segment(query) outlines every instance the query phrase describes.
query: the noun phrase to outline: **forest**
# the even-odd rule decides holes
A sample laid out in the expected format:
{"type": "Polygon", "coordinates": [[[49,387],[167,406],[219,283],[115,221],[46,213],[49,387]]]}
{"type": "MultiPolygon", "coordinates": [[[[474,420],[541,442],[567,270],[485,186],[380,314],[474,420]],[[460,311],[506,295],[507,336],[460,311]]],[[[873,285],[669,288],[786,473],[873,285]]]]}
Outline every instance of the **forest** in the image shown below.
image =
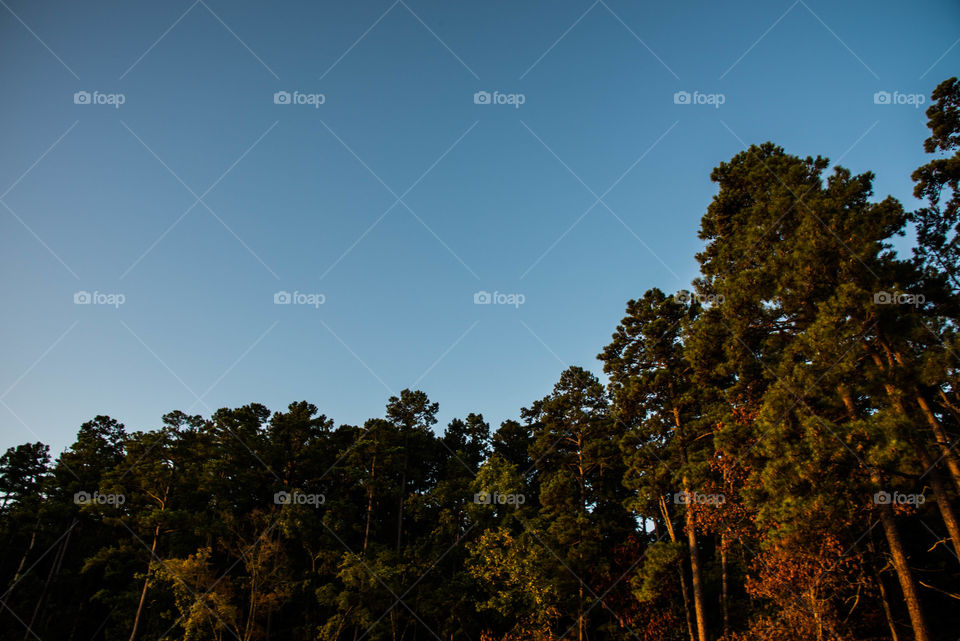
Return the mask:
{"type": "Polygon", "coordinates": [[[82,641],[253,640],[538,641],[956,640],[960,633],[960,338],[960,82],[954,77],[938,84],[927,113],[926,163],[911,175],[923,207],[910,212],[894,198],[875,199],[872,172],[854,174],[822,157],[797,157],[770,142],[752,146],[715,167],[710,177],[718,189],[700,223],[699,276],[688,291],[648,290],[629,302],[599,358],[607,383],[584,367],[569,367],[547,395],[493,429],[479,411],[437,427],[438,404],[421,391],[408,389],[386,401],[384,414],[359,425],[339,425],[306,400],[276,412],[256,403],[199,416],[172,410],[155,429],[132,430],[103,414],[81,425],[74,442],[55,458],[41,441],[10,447],[0,459],[0,639],[82,641]],[[899,255],[892,246],[899,236],[911,238],[910,256],[899,255]]]}

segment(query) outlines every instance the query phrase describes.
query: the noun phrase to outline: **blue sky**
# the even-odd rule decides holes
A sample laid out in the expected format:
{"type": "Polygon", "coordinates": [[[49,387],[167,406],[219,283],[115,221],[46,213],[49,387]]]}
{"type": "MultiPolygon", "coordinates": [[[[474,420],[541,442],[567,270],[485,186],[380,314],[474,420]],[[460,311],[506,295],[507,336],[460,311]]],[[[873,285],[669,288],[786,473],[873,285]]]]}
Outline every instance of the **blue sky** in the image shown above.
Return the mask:
{"type": "Polygon", "coordinates": [[[595,358],[621,318],[626,301],[655,286],[671,293],[695,277],[699,221],[714,192],[709,170],[750,144],[771,140],[800,156],[822,154],[856,172],[875,171],[877,198],[891,194],[913,208],[910,172],[924,161],[925,109],[935,84],[958,72],[960,8],[955,2],[795,2],[683,3],[382,0],[375,2],[35,2],[0,1],[0,111],[0,295],[6,303],[0,322],[0,447],[42,439],[57,452],[70,443],[81,422],[105,412],[134,429],[151,429],[173,408],[197,413],[259,401],[276,410],[300,398],[311,401],[339,424],[381,415],[388,396],[410,386],[422,389],[441,406],[440,421],[480,411],[496,426],[548,392],[567,364],[601,370],[595,358]],[[523,304],[473,304],[477,291],[522,295],[523,304]],[[282,290],[322,304],[274,304],[282,290]],[[524,104],[475,104],[477,91],[524,104]],[[275,104],[277,91],[301,97],[305,104],[275,104]],[[875,104],[877,91],[886,91],[906,104],[875,104]],[[708,104],[676,104],[675,93],[683,91],[708,104]],[[91,304],[74,304],[75,293],[97,294],[91,304]]]}

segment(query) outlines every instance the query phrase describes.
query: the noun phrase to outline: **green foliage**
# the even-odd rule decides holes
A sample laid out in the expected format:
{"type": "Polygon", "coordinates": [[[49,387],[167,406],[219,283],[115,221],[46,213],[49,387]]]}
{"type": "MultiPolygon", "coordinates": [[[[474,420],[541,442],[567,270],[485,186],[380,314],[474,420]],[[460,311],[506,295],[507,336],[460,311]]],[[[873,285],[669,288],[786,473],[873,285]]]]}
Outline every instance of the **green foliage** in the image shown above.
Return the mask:
{"type": "Polygon", "coordinates": [[[960,580],[958,506],[960,413],[957,318],[960,251],[960,82],[951,77],[934,90],[924,150],[936,156],[912,175],[926,207],[908,214],[893,198],[874,199],[872,173],[855,174],[820,157],[797,158],[772,143],[750,146],[710,174],[719,189],[701,220],[700,274],[689,291],[668,294],[654,287],[627,304],[624,316],[600,356],[608,384],[581,366],[563,370],[553,390],[495,430],[476,412],[436,430],[438,407],[423,391],[406,389],[388,399],[383,416],[340,427],[305,400],[274,413],[258,403],[215,411],[209,418],[171,411],[156,428],[130,432],[106,415],[82,424],[75,442],[52,461],[44,443],[19,444],[0,456],[1,638],[132,640],[496,640],[623,639],[678,640],[954,638],[960,580]],[[917,233],[914,256],[900,259],[890,247],[913,224],[917,233]]]}

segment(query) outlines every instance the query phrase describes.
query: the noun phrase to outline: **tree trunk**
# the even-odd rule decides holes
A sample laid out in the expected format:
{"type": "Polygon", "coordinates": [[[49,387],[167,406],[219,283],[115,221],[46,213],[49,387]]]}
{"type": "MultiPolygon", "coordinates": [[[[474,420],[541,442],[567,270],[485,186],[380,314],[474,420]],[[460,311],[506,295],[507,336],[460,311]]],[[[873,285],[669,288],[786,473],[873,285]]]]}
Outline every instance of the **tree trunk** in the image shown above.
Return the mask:
{"type": "MultiPolygon", "coordinates": [[[[917,387],[913,386],[909,394],[915,399],[934,435],[934,439],[938,445],[942,456],[946,461],[955,487],[960,493],[960,466],[955,453],[951,451],[949,440],[939,421],[926,398],[917,387]]],[[[906,365],[903,356],[899,351],[892,351],[885,341],[881,341],[882,347],[888,355],[888,362],[891,362],[890,370],[894,362],[902,368],[906,365]],[[891,352],[894,361],[890,361],[891,352]]],[[[876,354],[873,361],[883,370],[883,365],[876,354]]],[[[888,383],[888,393],[891,388],[888,383]]],[[[903,409],[901,403],[899,408],[903,409]]]]}
{"type": "MultiPolygon", "coordinates": [[[[695,529],[691,501],[693,497],[690,491],[689,482],[685,475],[682,479],[683,489],[689,499],[686,508],[686,527],[693,588],[694,608],[696,617],[699,641],[708,641],[709,636],[707,629],[704,591],[700,558],[695,529]]],[[[681,463],[685,469],[688,462],[685,446],[683,440],[683,430],[678,407],[674,406],[672,410],[680,446],[681,463]]]]}
{"type": "MultiPolygon", "coordinates": [[[[682,559],[677,558],[677,567],[680,583],[684,606],[684,610],[689,640],[692,641],[697,641],[694,630],[692,617],[690,607],[690,602],[689,591],[686,580],[686,574],[682,559]]],[[[661,495],[660,500],[660,507],[670,539],[673,543],[677,543],[678,540],[666,506],[666,500],[661,495]]]]}
{"type": "Polygon", "coordinates": [[[721,567],[721,604],[723,620],[723,634],[726,635],[729,629],[728,587],[728,572],[727,559],[726,538],[725,534],[721,534],[720,545],[721,567]]]}
{"type": "Polygon", "coordinates": [[[677,559],[677,568],[680,581],[684,604],[685,617],[690,641],[697,641],[696,635],[694,628],[690,606],[690,602],[689,589],[687,585],[685,571],[682,560],[677,559]]]}
{"type": "Polygon", "coordinates": [[[400,496],[398,512],[397,535],[397,539],[396,548],[399,553],[402,542],[402,532],[404,505],[407,491],[408,444],[408,440],[405,436],[404,441],[404,453],[402,478],[400,490],[400,496]]]}
{"type": "Polygon", "coordinates": [[[927,470],[934,496],[950,538],[955,558],[960,552],[960,527],[949,498],[946,487],[939,472],[930,455],[926,451],[920,450],[921,462],[927,470]]]}
{"type": "Polygon", "coordinates": [[[160,525],[156,526],[151,547],[151,553],[148,562],[147,574],[145,578],[134,620],[129,641],[134,641],[138,628],[150,580],[150,569],[152,565],[159,535],[160,525]]]}
{"type": "MultiPolygon", "coordinates": [[[[577,439],[578,465],[578,469],[580,497],[581,515],[577,518],[578,538],[577,552],[578,566],[577,572],[582,574],[583,566],[582,552],[583,546],[583,537],[582,518],[580,518],[586,510],[585,481],[585,471],[583,457],[583,451],[582,434],[578,434],[577,439]]],[[[578,641],[584,641],[584,630],[585,626],[584,615],[584,586],[583,581],[578,574],[578,641]]]]}
{"type": "MultiPolygon", "coordinates": [[[[63,543],[62,552],[60,553],[59,558],[55,563],[53,579],[58,578],[62,567],[63,561],[66,556],[66,551],[74,528],[79,521],[74,517],[63,543]]],[[[42,632],[48,629],[51,617],[49,613],[45,618],[41,631],[42,632]]],[[[52,616],[56,616],[55,612],[52,616]]]]}
{"type": "Polygon", "coordinates": [[[583,586],[581,580],[578,590],[578,641],[583,641],[584,630],[583,613],[583,586]]]}
{"type": "Polygon", "coordinates": [[[3,596],[5,597],[19,581],[24,567],[30,552],[32,551],[35,545],[36,536],[40,525],[40,515],[38,511],[36,523],[31,533],[31,536],[27,548],[22,555],[13,579],[8,587],[7,591],[3,596]]]}
{"type": "MultiPolygon", "coordinates": [[[[893,563],[904,597],[916,641],[930,641],[930,636],[920,602],[918,591],[903,548],[892,507],[889,503],[880,503],[878,506],[881,522],[891,554],[893,563]]],[[[884,383],[885,390],[897,409],[906,414],[892,383],[884,383]]],[[[877,490],[884,490],[885,486],[879,474],[875,469],[870,469],[870,477],[877,490]]],[[[844,402],[849,412],[855,411],[848,392],[842,394],[844,402]]],[[[871,351],[871,355],[875,363],[882,372],[885,368],[879,355],[871,351]]]]}
{"type": "Polygon", "coordinates": [[[54,574],[55,568],[62,552],[62,544],[60,544],[52,564],[49,569],[48,574],[40,594],[37,600],[29,622],[26,627],[24,637],[24,641],[28,640],[30,635],[34,634],[34,625],[54,574]]]}
{"type": "MultiPolygon", "coordinates": [[[[891,607],[881,573],[875,568],[871,561],[871,568],[874,579],[878,587],[886,620],[891,633],[891,641],[899,641],[899,639],[891,607]]],[[[868,549],[873,557],[878,557],[877,551],[874,545],[871,537],[868,541],[868,549]]]]}
{"type": "Polygon", "coordinates": [[[700,557],[694,525],[692,506],[688,504],[686,511],[686,526],[693,587],[694,603],[698,632],[699,641],[708,641],[705,606],[705,600],[700,557]]]}
{"type": "Polygon", "coordinates": [[[371,468],[370,485],[368,492],[368,497],[366,513],[366,521],[362,551],[365,554],[368,545],[371,523],[373,504],[373,499],[375,479],[376,455],[374,455],[371,468]]]}
{"type": "Polygon", "coordinates": [[[255,544],[254,550],[250,552],[253,557],[253,567],[250,571],[250,585],[249,610],[243,633],[243,641],[248,641],[252,638],[254,631],[254,625],[258,600],[257,598],[260,588],[259,576],[262,563],[262,552],[258,543],[255,544]]]}
{"type": "MultiPolygon", "coordinates": [[[[922,444],[918,444],[916,448],[921,462],[928,472],[941,515],[952,541],[955,552],[960,544],[960,525],[951,505],[945,487],[930,455],[924,448],[922,444]]],[[[938,441],[942,434],[945,441],[941,427],[926,401],[915,389],[913,393],[938,441]]],[[[909,420],[910,416],[892,384],[888,382],[884,384],[885,390],[897,410],[909,420]]],[[[884,369],[880,356],[874,353],[873,358],[875,363],[879,368],[884,369]]],[[[897,356],[898,362],[901,357],[897,356]]]]}
{"type": "MultiPolygon", "coordinates": [[[[906,557],[897,527],[892,507],[889,503],[883,503],[878,505],[881,521],[891,554],[893,563],[904,597],[910,618],[916,641],[930,641],[930,636],[920,602],[919,594],[906,557]]],[[[876,487],[880,489],[884,487],[878,474],[873,471],[872,476],[876,487]]]]}
{"type": "Polygon", "coordinates": [[[916,392],[916,400],[928,424],[933,432],[934,436],[942,457],[946,463],[953,483],[958,492],[960,492],[960,463],[958,463],[956,454],[951,448],[948,438],[943,428],[926,399],[922,394],[916,392]]]}

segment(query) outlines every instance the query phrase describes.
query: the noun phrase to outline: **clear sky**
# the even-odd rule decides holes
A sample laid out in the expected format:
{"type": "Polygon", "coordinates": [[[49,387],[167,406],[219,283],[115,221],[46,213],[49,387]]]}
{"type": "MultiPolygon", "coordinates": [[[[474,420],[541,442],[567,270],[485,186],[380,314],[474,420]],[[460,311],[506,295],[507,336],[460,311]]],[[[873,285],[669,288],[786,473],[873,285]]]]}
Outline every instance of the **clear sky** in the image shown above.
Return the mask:
{"type": "Polygon", "coordinates": [[[625,302],[652,287],[675,292],[695,277],[699,220],[715,191],[709,170],[750,144],[771,140],[795,155],[824,155],[856,172],[875,171],[877,198],[891,194],[914,208],[910,172],[924,161],[925,109],[935,85],[960,71],[960,5],[951,0],[918,2],[800,0],[708,3],[536,0],[301,2],[1,0],[0,5],[0,266],[0,354],[0,448],[41,439],[59,453],[83,421],[103,412],[138,430],[152,428],[173,408],[206,415],[214,408],[260,402],[275,410],[305,398],[341,425],[381,415],[386,398],[406,387],[420,388],[441,405],[440,422],[479,411],[495,426],[550,390],[565,366],[577,364],[601,373],[596,358],[623,314],[625,302]],[[277,291],[301,294],[287,305],[273,303],[277,291]],[[502,294],[484,306],[473,301],[480,291],[502,294]],[[91,294],[90,304],[75,304],[78,291],[91,294]]]}

